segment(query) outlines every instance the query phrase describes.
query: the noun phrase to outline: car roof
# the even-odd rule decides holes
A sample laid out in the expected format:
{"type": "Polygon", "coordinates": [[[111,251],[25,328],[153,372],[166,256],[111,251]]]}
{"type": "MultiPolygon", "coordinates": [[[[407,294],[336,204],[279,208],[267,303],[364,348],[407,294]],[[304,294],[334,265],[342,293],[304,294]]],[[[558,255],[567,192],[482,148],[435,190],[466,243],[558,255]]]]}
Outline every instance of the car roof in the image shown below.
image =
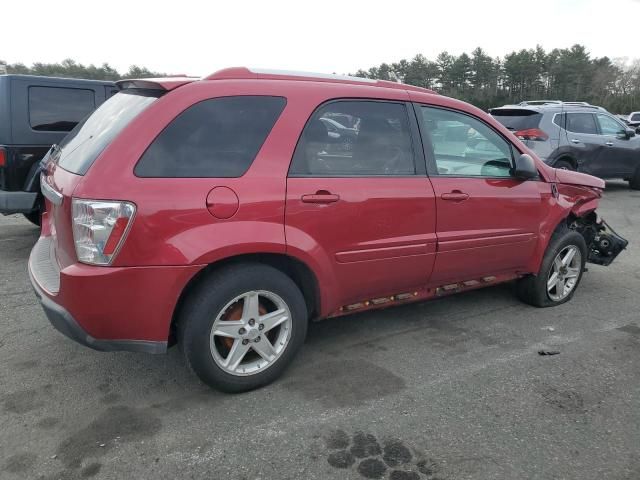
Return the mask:
{"type": "Polygon", "coordinates": [[[323,83],[373,86],[382,88],[417,92],[438,95],[435,91],[420,87],[397,82],[342,75],[318,73],[239,67],[233,67],[217,71],[203,78],[181,76],[173,77],[121,80],[116,83],[120,89],[133,88],[144,88],[164,90],[169,91],[189,83],[201,81],[232,80],[280,80],[323,83]]]}
{"type": "Polygon", "coordinates": [[[523,112],[552,113],[592,113],[597,112],[610,113],[601,107],[590,105],[586,105],[561,103],[559,104],[529,105],[506,105],[489,109],[489,113],[493,114],[494,112],[498,113],[502,110],[505,111],[522,110],[523,112]]]}

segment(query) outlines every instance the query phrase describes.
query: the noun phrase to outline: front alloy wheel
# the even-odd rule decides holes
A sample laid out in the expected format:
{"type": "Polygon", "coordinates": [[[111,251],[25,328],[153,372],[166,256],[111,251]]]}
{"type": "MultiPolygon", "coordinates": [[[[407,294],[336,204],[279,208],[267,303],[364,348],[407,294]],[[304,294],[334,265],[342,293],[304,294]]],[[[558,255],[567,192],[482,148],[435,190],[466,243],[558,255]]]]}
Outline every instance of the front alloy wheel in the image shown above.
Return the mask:
{"type": "Polygon", "coordinates": [[[557,254],[552,264],[547,280],[547,291],[549,298],[555,302],[558,302],[566,298],[574,290],[582,268],[582,256],[577,246],[573,245],[568,245],[557,254]]]}

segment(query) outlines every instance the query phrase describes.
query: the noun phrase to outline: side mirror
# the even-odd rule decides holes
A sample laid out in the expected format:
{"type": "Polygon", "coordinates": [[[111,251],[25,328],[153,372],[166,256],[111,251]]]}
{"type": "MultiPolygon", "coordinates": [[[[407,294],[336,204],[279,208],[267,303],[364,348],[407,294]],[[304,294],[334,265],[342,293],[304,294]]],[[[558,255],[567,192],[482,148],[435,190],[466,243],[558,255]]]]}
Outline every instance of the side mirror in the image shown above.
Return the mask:
{"type": "Polygon", "coordinates": [[[635,136],[636,134],[637,129],[635,130],[632,128],[626,128],[624,133],[624,137],[627,139],[628,139],[635,136]]]}
{"type": "Polygon", "coordinates": [[[531,156],[527,154],[522,154],[515,158],[515,166],[513,170],[513,176],[517,178],[524,179],[529,179],[534,178],[538,176],[538,172],[536,167],[535,162],[531,156]]]}

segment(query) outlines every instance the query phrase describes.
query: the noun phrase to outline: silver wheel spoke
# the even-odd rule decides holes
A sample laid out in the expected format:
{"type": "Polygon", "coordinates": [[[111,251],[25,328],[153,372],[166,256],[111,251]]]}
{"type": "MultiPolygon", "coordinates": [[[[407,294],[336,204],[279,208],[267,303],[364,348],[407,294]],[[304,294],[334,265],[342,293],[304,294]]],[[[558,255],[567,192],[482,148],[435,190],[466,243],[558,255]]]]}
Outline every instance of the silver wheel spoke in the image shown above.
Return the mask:
{"type": "Polygon", "coordinates": [[[212,332],[212,335],[233,338],[239,338],[239,329],[244,326],[244,322],[240,321],[219,321],[215,326],[212,332]]]}
{"type": "Polygon", "coordinates": [[[257,292],[253,291],[246,294],[243,299],[243,311],[242,316],[244,320],[252,319],[257,319],[259,316],[259,296],[257,292]]]}
{"type": "Polygon", "coordinates": [[[249,345],[243,345],[243,342],[240,340],[235,340],[230,350],[228,355],[225,360],[225,366],[231,370],[235,370],[243,359],[249,349],[249,345]]]}
{"type": "Polygon", "coordinates": [[[268,362],[272,361],[277,357],[277,353],[273,346],[269,340],[266,336],[262,336],[260,341],[256,342],[252,344],[252,348],[264,359],[268,362]]]}
{"type": "Polygon", "coordinates": [[[554,270],[555,272],[559,272],[563,265],[559,254],[554,261],[554,270]]]}
{"type": "Polygon", "coordinates": [[[551,276],[549,278],[547,284],[547,288],[548,290],[552,290],[555,287],[558,280],[558,274],[557,272],[553,272],[551,276]]]}
{"type": "Polygon", "coordinates": [[[569,268],[566,274],[565,273],[565,278],[576,278],[579,276],[580,270],[579,268],[569,268]]]}
{"type": "Polygon", "coordinates": [[[264,326],[263,332],[267,332],[279,325],[288,320],[288,314],[284,309],[280,309],[260,317],[259,320],[260,324],[264,326]]]}
{"type": "Polygon", "coordinates": [[[562,297],[564,296],[565,292],[565,280],[563,279],[558,279],[557,283],[556,284],[556,294],[562,297]]]}
{"type": "Polygon", "coordinates": [[[573,259],[577,251],[576,247],[571,247],[566,254],[562,260],[562,265],[566,267],[566,266],[570,266],[569,265],[573,259]]]}

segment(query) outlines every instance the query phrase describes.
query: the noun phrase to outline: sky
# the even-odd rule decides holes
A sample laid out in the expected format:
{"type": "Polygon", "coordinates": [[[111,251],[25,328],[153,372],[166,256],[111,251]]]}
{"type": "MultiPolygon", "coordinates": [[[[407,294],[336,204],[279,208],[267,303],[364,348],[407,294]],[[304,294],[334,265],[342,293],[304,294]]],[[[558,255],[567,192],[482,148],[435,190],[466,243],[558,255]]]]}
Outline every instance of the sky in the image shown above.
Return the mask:
{"type": "Polygon", "coordinates": [[[584,44],[593,56],[626,57],[630,59],[640,57],[640,0],[540,0],[518,1],[476,0],[415,1],[341,0],[304,1],[264,0],[201,1],[191,0],[149,2],[144,0],[108,2],[65,0],[25,0],[3,2],[0,40],[0,59],[9,63],[58,62],[68,57],[85,64],[106,62],[123,72],[133,64],[172,74],[206,75],[222,68],[241,66],[344,74],[423,53],[430,60],[443,50],[456,55],[479,46],[494,57],[522,48],[533,48],[538,43],[546,49],[569,47],[576,43],[584,44]]]}

